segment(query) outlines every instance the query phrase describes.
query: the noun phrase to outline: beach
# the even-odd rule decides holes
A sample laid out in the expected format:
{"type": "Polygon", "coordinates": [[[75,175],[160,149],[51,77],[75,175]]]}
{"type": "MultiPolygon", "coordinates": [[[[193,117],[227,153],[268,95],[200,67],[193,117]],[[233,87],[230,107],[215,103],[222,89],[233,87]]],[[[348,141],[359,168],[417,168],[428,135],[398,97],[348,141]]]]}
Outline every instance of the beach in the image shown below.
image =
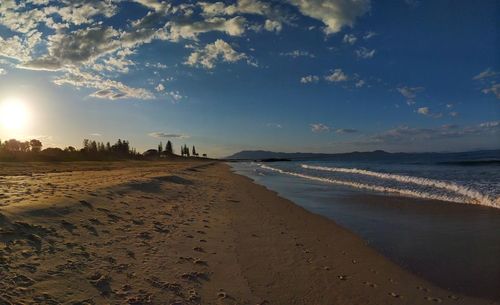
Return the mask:
{"type": "Polygon", "coordinates": [[[228,165],[218,162],[184,160],[173,162],[118,162],[99,167],[98,163],[38,164],[33,172],[27,164],[3,166],[0,176],[0,304],[279,304],[498,304],[490,300],[472,298],[439,288],[403,269],[374,250],[361,238],[326,218],[312,213],[245,177],[233,173],[228,165]]]}

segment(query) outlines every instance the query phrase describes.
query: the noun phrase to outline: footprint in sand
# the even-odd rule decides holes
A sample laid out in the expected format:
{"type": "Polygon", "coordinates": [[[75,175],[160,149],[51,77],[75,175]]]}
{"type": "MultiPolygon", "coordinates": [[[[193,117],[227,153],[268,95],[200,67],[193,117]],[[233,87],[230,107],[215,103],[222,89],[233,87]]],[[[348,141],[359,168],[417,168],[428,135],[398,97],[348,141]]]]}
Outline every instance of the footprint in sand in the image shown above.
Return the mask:
{"type": "Polygon", "coordinates": [[[217,297],[221,299],[223,299],[227,298],[227,294],[228,293],[224,292],[221,288],[217,294],[217,297]]]}
{"type": "Polygon", "coordinates": [[[95,225],[102,225],[102,221],[101,223],[97,218],[91,218],[87,220],[90,220],[88,221],[95,225]]]}
{"type": "Polygon", "coordinates": [[[144,223],[144,221],[139,219],[132,219],[132,223],[136,225],[143,225],[144,223]]]}
{"type": "Polygon", "coordinates": [[[207,279],[207,275],[205,273],[199,272],[186,272],[181,275],[181,278],[186,280],[193,281],[197,281],[201,279],[207,279]]]}
{"type": "Polygon", "coordinates": [[[364,283],[364,284],[370,287],[375,288],[379,286],[377,284],[366,281],[362,283],[364,283]]]}
{"type": "Polygon", "coordinates": [[[69,232],[73,234],[73,232],[77,227],[77,226],[65,220],[63,220],[60,222],[62,227],[69,232]]]}
{"type": "Polygon", "coordinates": [[[194,247],[193,250],[199,252],[205,252],[205,250],[201,247],[194,247]]]}
{"type": "Polygon", "coordinates": [[[96,272],[96,273],[89,277],[89,282],[97,288],[101,294],[106,295],[111,294],[112,290],[110,286],[111,281],[111,277],[102,274],[98,272],[96,272]]]}
{"type": "Polygon", "coordinates": [[[16,286],[25,287],[32,286],[35,282],[34,280],[26,276],[22,275],[17,275],[12,279],[16,286]]]}
{"type": "Polygon", "coordinates": [[[88,224],[83,224],[82,227],[83,227],[89,231],[92,235],[99,236],[99,235],[96,229],[92,226],[88,224]]]}
{"type": "Polygon", "coordinates": [[[152,304],[152,296],[151,294],[147,294],[146,292],[141,290],[139,294],[139,295],[134,296],[130,296],[125,299],[125,304],[132,305],[141,305],[152,304]]]}
{"type": "Polygon", "coordinates": [[[81,200],[79,201],[81,205],[86,207],[90,209],[93,209],[93,205],[90,203],[84,200],[81,200]]]}
{"type": "Polygon", "coordinates": [[[205,261],[200,259],[194,259],[193,262],[194,264],[199,265],[207,266],[209,264],[205,261]]]}
{"type": "Polygon", "coordinates": [[[394,292],[390,292],[389,295],[395,298],[402,298],[402,296],[394,292]]]}
{"type": "Polygon", "coordinates": [[[415,287],[419,290],[426,292],[427,292],[431,291],[427,288],[420,286],[415,287]]]}
{"type": "Polygon", "coordinates": [[[137,233],[137,237],[143,239],[148,239],[146,240],[152,239],[152,237],[150,233],[146,231],[142,232],[138,234],[137,233]]]}
{"type": "Polygon", "coordinates": [[[437,297],[433,297],[427,296],[425,299],[428,301],[436,302],[437,303],[441,303],[442,301],[443,300],[437,297]]]}

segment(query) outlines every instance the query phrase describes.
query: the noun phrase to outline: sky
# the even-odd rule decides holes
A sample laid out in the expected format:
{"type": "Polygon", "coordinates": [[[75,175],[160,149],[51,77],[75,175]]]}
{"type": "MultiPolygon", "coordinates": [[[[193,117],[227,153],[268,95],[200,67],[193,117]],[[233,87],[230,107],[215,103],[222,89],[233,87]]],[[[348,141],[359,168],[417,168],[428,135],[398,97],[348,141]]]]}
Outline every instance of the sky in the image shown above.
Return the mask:
{"type": "Polygon", "coordinates": [[[176,150],[183,144],[196,145],[197,151],[215,157],[223,157],[241,150],[258,149],[289,152],[338,152],[384,150],[395,152],[458,151],[500,148],[500,57],[499,38],[500,2],[493,0],[474,1],[416,0],[288,0],[274,1],[244,0],[217,2],[138,0],[85,1],[81,0],[1,0],[0,5],[0,112],[2,103],[22,105],[23,116],[7,111],[0,115],[0,139],[40,139],[46,146],[81,146],[84,138],[105,142],[126,139],[140,151],[155,147],[160,142],[172,141],[176,150]]]}

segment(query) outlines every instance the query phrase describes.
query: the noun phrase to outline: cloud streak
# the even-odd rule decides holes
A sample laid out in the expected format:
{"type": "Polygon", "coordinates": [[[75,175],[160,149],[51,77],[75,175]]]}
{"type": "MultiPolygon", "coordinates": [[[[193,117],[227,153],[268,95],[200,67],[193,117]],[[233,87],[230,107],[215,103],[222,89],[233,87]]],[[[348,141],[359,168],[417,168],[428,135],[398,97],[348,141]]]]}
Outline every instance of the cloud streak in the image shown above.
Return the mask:
{"type": "Polygon", "coordinates": [[[330,131],[330,127],[322,123],[314,123],[310,124],[311,131],[315,133],[329,132],[330,131]]]}
{"type": "Polygon", "coordinates": [[[189,138],[189,136],[187,135],[171,133],[163,132],[152,132],[148,134],[151,137],[157,138],[172,139],[176,138],[178,139],[182,139],[189,138]]]}

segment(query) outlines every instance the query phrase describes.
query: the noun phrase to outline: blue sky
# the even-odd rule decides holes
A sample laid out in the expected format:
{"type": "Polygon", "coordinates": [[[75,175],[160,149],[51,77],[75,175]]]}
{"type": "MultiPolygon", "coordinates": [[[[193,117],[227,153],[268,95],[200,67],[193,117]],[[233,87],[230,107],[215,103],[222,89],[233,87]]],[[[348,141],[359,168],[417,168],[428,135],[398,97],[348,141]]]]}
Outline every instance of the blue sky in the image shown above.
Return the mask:
{"type": "Polygon", "coordinates": [[[15,99],[23,102],[30,118],[22,128],[14,129],[1,125],[0,138],[39,138],[48,146],[80,146],[83,137],[109,142],[121,138],[129,139],[136,148],[144,150],[170,138],[178,148],[181,144],[193,145],[212,156],[224,156],[243,149],[261,149],[287,151],[339,152],[381,149],[392,151],[451,151],[500,148],[500,79],[498,19],[500,15],[500,6],[497,1],[431,1],[307,0],[269,1],[249,0],[214,2],[137,0],[133,1],[54,1],[46,0],[12,1],[0,3],[0,102],[15,99]]]}

